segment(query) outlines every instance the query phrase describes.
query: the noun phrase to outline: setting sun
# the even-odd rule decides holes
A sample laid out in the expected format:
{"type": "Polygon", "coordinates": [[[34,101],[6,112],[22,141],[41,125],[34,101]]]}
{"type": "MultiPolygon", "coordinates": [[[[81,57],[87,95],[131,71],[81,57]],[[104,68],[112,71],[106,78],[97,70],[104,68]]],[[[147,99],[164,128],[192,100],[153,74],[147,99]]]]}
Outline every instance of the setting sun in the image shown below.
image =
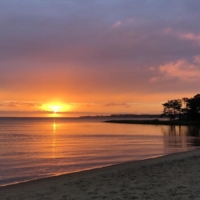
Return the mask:
{"type": "Polygon", "coordinates": [[[56,106],[52,106],[52,109],[54,113],[56,113],[60,111],[62,107],[58,105],[54,105],[56,106]]]}
{"type": "Polygon", "coordinates": [[[67,111],[71,110],[71,105],[59,103],[52,103],[48,104],[45,104],[41,106],[42,110],[55,113],[67,112],[67,111]]]}

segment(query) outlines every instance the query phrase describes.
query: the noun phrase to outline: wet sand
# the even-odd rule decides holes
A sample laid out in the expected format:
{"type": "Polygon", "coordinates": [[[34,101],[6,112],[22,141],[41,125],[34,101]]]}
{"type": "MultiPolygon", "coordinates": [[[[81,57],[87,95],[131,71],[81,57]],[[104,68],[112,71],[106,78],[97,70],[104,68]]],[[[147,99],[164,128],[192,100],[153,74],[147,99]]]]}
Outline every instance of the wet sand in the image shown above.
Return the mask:
{"type": "Polygon", "coordinates": [[[0,187],[0,200],[21,200],[25,199],[32,200],[56,200],[101,199],[117,200],[118,199],[171,199],[181,200],[188,199],[200,199],[200,150],[188,151],[190,152],[179,153],[141,161],[135,161],[102,168],[53,177],[18,184],[9,186],[0,187]]]}

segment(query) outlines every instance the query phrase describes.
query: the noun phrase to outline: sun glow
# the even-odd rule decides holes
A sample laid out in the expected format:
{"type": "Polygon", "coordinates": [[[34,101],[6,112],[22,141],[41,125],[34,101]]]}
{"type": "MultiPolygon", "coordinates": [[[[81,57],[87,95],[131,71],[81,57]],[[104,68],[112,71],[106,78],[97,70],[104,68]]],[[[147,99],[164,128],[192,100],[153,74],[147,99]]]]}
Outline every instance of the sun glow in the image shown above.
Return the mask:
{"type": "Polygon", "coordinates": [[[72,106],[71,108],[71,105],[67,104],[57,103],[49,103],[51,104],[46,104],[42,105],[42,110],[49,112],[51,112],[55,114],[58,113],[66,112],[70,110],[71,110],[72,106]]]}
{"type": "Polygon", "coordinates": [[[54,105],[56,106],[52,106],[52,109],[54,113],[56,113],[60,111],[62,107],[58,105],[54,105]]]}

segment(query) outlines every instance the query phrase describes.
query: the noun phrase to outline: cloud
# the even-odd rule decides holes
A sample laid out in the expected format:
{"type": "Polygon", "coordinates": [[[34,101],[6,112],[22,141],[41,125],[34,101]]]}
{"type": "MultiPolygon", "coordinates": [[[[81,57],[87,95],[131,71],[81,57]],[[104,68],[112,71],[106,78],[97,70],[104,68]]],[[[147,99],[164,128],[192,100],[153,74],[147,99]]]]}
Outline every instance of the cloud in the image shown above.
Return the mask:
{"type": "Polygon", "coordinates": [[[167,27],[169,28],[165,28],[160,32],[164,35],[170,35],[181,39],[184,40],[195,42],[199,45],[200,45],[200,34],[197,34],[193,32],[187,31],[178,30],[174,29],[167,27]]]}
{"type": "Polygon", "coordinates": [[[150,79],[150,82],[155,83],[160,81],[160,78],[158,77],[154,77],[150,79]]]}
{"type": "Polygon", "coordinates": [[[111,107],[120,106],[128,108],[132,106],[131,105],[127,103],[106,103],[108,104],[103,104],[103,106],[107,107],[111,107]]]}
{"type": "MultiPolygon", "coordinates": [[[[181,59],[175,62],[170,62],[166,64],[159,67],[160,72],[167,78],[177,78],[184,81],[195,81],[199,80],[200,76],[200,65],[199,67],[200,60],[200,56],[195,56],[191,62],[188,61],[184,59],[181,59]]],[[[156,78],[152,78],[152,81],[156,80],[156,78]]]]}
{"type": "Polygon", "coordinates": [[[150,67],[149,70],[154,71],[155,69],[155,67],[150,67]]]}
{"type": "Polygon", "coordinates": [[[200,46],[200,34],[195,34],[191,32],[187,33],[184,33],[180,34],[180,38],[183,38],[181,39],[192,41],[198,43],[200,46]]]}
{"type": "Polygon", "coordinates": [[[20,106],[27,107],[39,107],[43,105],[39,102],[28,102],[14,101],[8,101],[0,103],[0,106],[11,107],[22,107],[20,106]]]}
{"type": "Polygon", "coordinates": [[[194,59],[194,63],[199,64],[200,64],[200,56],[195,56],[194,59]]]}
{"type": "Polygon", "coordinates": [[[94,107],[102,107],[100,106],[107,107],[114,107],[118,106],[123,107],[131,107],[131,103],[116,103],[110,102],[112,103],[70,103],[68,104],[79,106],[94,107]]]}
{"type": "Polygon", "coordinates": [[[133,19],[135,18],[129,18],[123,21],[120,20],[114,23],[111,27],[112,28],[117,28],[123,25],[125,25],[127,27],[132,24],[134,25],[135,20],[133,19]]]}
{"type": "Polygon", "coordinates": [[[122,23],[121,21],[117,21],[116,23],[111,26],[111,28],[115,28],[119,27],[122,23]]]}

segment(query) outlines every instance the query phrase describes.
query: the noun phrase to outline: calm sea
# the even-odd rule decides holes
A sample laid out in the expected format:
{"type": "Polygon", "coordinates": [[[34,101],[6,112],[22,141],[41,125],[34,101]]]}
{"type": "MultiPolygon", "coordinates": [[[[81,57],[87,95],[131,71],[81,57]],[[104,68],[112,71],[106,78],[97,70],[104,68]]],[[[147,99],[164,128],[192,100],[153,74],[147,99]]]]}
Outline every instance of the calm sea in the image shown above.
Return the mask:
{"type": "Polygon", "coordinates": [[[183,151],[191,150],[200,146],[199,131],[199,127],[173,126],[140,125],[118,124],[103,123],[98,119],[94,120],[88,119],[55,119],[51,118],[47,119],[35,118],[28,119],[24,118],[0,118],[0,185],[11,184],[61,174],[115,164],[122,162],[143,159],[183,151]]]}

